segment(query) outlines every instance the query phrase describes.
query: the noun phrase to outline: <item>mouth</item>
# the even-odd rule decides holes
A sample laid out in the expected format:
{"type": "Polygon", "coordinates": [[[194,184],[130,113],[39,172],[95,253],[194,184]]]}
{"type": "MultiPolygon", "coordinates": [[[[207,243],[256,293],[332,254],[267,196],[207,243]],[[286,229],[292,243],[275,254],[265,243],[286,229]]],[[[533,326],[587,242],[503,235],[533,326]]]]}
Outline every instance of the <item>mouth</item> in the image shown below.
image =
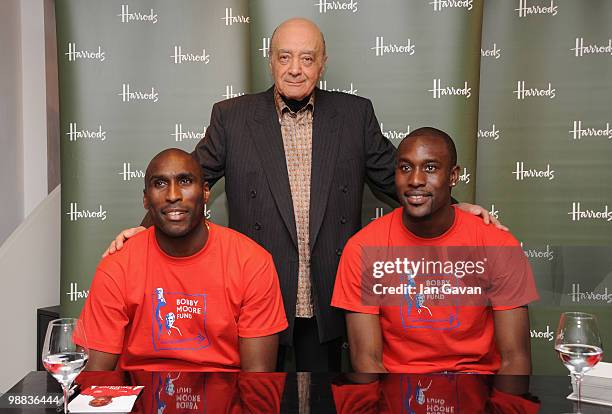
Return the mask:
{"type": "Polygon", "coordinates": [[[174,208],[168,208],[170,209],[166,209],[162,210],[162,214],[170,221],[180,221],[184,219],[187,215],[188,211],[184,209],[174,208]]]}
{"type": "Polygon", "coordinates": [[[421,205],[425,203],[430,199],[431,195],[430,193],[422,192],[406,192],[405,194],[404,192],[404,197],[409,204],[414,205],[421,205]]]}

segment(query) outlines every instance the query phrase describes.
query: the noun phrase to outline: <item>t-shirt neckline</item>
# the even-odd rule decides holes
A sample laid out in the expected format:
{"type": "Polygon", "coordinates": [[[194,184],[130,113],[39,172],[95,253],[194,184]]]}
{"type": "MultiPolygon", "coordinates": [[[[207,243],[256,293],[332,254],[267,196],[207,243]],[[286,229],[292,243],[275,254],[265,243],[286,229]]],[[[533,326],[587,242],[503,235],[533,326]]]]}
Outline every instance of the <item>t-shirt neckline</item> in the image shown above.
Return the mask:
{"type": "Polygon", "coordinates": [[[438,236],[430,238],[426,238],[416,235],[406,228],[403,223],[402,217],[403,213],[403,208],[401,207],[397,208],[395,218],[399,221],[399,225],[402,230],[402,234],[406,236],[411,239],[416,240],[422,243],[438,242],[443,240],[451,235],[459,224],[461,212],[455,205],[450,206],[453,208],[455,213],[453,222],[451,226],[445,232],[438,236]]]}
{"type": "Polygon", "coordinates": [[[154,226],[151,227],[150,232],[150,237],[152,238],[155,249],[158,253],[166,259],[176,264],[190,264],[194,260],[198,258],[206,252],[209,248],[214,237],[213,224],[209,222],[206,222],[209,224],[208,231],[208,237],[206,242],[204,246],[198,251],[192,255],[188,256],[179,257],[170,255],[163,251],[163,250],[159,245],[157,239],[155,235],[155,230],[154,226]]]}

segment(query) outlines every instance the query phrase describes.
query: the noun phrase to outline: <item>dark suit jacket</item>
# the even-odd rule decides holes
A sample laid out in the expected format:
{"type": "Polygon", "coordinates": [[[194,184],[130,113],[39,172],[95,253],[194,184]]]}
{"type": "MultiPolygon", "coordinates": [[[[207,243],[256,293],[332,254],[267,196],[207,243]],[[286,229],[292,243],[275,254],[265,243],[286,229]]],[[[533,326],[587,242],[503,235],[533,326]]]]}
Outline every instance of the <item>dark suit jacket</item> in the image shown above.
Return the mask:
{"type": "MultiPolygon", "coordinates": [[[[344,312],[330,306],[338,262],[346,241],[361,228],[361,212],[364,183],[367,179],[375,189],[395,198],[394,179],[395,148],[382,134],[370,101],[361,97],[316,89],[313,121],[310,216],[311,273],[315,314],[321,343],[345,334],[344,312]]],[[[205,177],[211,186],[224,175],[229,212],[229,227],[239,231],[256,241],[272,254],[279,277],[289,328],[281,334],[281,344],[290,344],[294,325],[298,275],[298,256],[296,226],[281,132],[271,87],[267,92],[238,97],[217,103],[213,106],[210,123],[205,138],[196,146],[195,155],[203,167],[205,177]]]]}

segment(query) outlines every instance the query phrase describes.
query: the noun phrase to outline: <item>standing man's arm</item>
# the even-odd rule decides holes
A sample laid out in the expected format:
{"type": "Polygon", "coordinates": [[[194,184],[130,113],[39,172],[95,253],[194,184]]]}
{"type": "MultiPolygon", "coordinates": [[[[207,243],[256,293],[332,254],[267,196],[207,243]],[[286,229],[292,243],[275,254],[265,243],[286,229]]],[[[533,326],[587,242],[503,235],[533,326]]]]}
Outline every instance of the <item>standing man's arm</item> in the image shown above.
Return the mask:
{"type": "Polygon", "coordinates": [[[529,322],[528,308],[526,306],[507,310],[493,310],[496,343],[501,356],[501,364],[498,374],[519,375],[531,375],[531,358],[529,322]]]}
{"type": "Polygon", "coordinates": [[[225,173],[226,147],[226,136],[224,122],[219,102],[213,106],[209,125],[204,138],[198,142],[192,156],[194,156],[201,166],[204,174],[204,179],[208,184],[210,189],[225,173]]]}
{"type": "Polygon", "coordinates": [[[278,334],[274,334],[269,336],[249,338],[239,338],[239,348],[241,364],[241,370],[249,372],[274,372],[277,362],[278,340],[278,334]]]}
{"type": "Polygon", "coordinates": [[[351,361],[354,371],[362,373],[385,373],[387,371],[382,362],[383,343],[379,317],[379,314],[370,314],[351,312],[346,312],[346,318],[351,361]]]}

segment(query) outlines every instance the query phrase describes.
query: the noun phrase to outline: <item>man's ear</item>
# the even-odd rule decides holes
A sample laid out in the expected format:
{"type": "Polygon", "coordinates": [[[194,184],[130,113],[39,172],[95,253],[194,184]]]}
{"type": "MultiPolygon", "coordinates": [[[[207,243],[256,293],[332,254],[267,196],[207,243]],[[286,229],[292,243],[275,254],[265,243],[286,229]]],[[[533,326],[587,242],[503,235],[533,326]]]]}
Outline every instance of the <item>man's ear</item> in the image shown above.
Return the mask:
{"type": "Polygon", "coordinates": [[[460,171],[461,167],[459,165],[455,165],[451,170],[450,179],[450,186],[452,187],[456,186],[459,180],[460,171]]]}
{"type": "Polygon", "coordinates": [[[207,202],[208,204],[208,202],[210,195],[210,191],[209,186],[207,182],[205,182],[203,186],[203,197],[205,205],[207,202]]]}
{"type": "Polygon", "coordinates": [[[146,189],[143,189],[143,206],[145,210],[149,210],[149,204],[147,196],[146,189]]]}

